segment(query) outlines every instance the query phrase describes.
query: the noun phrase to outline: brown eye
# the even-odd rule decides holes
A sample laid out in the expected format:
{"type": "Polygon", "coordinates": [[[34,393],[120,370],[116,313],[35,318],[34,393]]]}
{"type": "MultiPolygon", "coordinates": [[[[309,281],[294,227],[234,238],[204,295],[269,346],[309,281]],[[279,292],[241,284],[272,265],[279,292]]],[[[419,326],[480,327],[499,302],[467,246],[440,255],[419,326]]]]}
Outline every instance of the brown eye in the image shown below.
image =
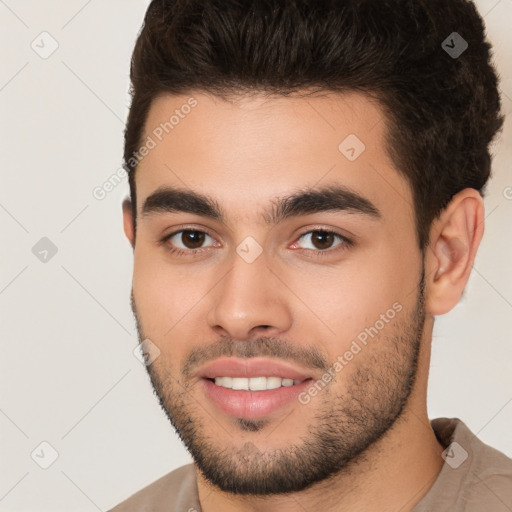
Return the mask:
{"type": "Polygon", "coordinates": [[[311,240],[316,249],[323,250],[329,249],[332,245],[335,239],[335,234],[329,232],[323,231],[314,231],[311,240]]]}
{"type": "Polygon", "coordinates": [[[184,230],[181,235],[181,241],[185,247],[189,249],[193,249],[200,248],[204,242],[206,233],[198,231],[184,230]]]}
{"type": "Polygon", "coordinates": [[[190,251],[192,252],[204,248],[203,246],[207,240],[208,237],[213,243],[213,238],[204,231],[187,229],[178,231],[166,236],[162,241],[164,243],[172,248],[179,250],[190,251]]]}
{"type": "Polygon", "coordinates": [[[345,236],[333,231],[322,229],[316,229],[304,233],[299,237],[298,241],[293,244],[293,248],[306,250],[308,254],[314,257],[327,257],[336,255],[353,246],[353,242],[345,236]]]}

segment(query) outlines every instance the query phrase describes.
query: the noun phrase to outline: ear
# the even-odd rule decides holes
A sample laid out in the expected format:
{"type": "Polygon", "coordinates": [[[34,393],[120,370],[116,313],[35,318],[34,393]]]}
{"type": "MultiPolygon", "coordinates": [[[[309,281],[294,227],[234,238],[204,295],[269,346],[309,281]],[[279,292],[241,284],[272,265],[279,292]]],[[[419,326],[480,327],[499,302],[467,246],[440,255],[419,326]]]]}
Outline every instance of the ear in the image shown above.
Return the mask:
{"type": "Polygon", "coordinates": [[[126,198],[123,202],[122,206],[123,214],[123,226],[125,235],[129,241],[133,249],[135,245],[135,237],[134,228],[132,207],[132,203],[130,199],[126,198]]]}
{"type": "Polygon", "coordinates": [[[482,197],[476,189],[467,188],[456,194],[444,210],[439,218],[434,221],[430,231],[430,239],[425,258],[427,280],[426,287],[426,310],[433,315],[442,315],[454,308],[459,301],[469,278],[477,251],[484,232],[484,207],[482,197]]]}

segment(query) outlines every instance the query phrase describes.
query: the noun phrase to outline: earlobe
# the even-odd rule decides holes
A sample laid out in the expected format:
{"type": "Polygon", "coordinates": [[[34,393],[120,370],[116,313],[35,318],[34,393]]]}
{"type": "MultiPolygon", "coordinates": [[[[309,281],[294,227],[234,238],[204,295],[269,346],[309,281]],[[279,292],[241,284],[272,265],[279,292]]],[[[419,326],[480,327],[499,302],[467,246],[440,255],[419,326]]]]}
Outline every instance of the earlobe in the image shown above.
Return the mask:
{"type": "Polygon", "coordinates": [[[123,214],[123,226],[125,235],[129,241],[133,249],[135,244],[134,229],[132,206],[131,200],[127,197],[123,202],[122,206],[123,214]]]}
{"type": "Polygon", "coordinates": [[[425,258],[427,281],[426,308],[433,315],[445,314],[455,307],[459,301],[469,278],[484,229],[484,212],[483,201],[478,191],[474,189],[465,189],[454,196],[438,220],[433,223],[430,235],[430,242],[425,258]]]}

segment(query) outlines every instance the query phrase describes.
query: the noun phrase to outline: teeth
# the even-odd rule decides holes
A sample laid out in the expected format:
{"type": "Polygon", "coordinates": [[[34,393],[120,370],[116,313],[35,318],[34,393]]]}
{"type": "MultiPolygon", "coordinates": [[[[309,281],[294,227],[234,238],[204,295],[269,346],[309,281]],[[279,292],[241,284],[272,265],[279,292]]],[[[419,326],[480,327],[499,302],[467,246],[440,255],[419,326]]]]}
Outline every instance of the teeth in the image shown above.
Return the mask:
{"type": "Polygon", "coordinates": [[[276,377],[267,377],[266,379],[266,383],[267,389],[276,389],[282,386],[282,378],[276,377]]]}
{"type": "Polygon", "coordinates": [[[242,378],[224,376],[226,377],[215,377],[215,384],[219,386],[236,390],[245,390],[258,391],[276,389],[282,386],[287,387],[292,386],[301,382],[301,379],[292,380],[292,379],[276,377],[268,377],[260,376],[262,377],[242,378]]]}
{"type": "Polygon", "coordinates": [[[231,377],[219,377],[215,378],[215,383],[223,387],[232,388],[232,384],[233,378],[231,377]]]}
{"type": "Polygon", "coordinates": [[[249,379],[247,378],[232,378],[232,383],[231,388],[237,390],[247,390],[248,388],[249,383],[249,379]]]}
{"type": "Polygon", "coordinates": [[[266,390],[267,388],[267,378],[265,377],[257,377],[248,379],[248,389],[255,391],[266,390]]]}

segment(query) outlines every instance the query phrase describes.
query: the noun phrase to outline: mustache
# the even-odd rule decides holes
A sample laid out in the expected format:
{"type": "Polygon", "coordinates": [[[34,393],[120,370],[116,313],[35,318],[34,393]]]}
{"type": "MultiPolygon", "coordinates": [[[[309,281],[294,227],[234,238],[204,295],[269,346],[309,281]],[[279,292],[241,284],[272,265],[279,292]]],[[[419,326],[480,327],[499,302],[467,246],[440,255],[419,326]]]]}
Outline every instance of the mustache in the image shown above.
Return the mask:
{"type": "Polygon", "coordinates": [[[189,377],[193,375],[197,367],[220,357],[234,357],[243,358],[270,357],[284,360],[298,364],[303,367],[326,371],[328,367],[327,359],[314,347],[298,347],[293,343],[273,337],[261,337],[256,339],[242,340],[235,340],[231,338],[223,338],[209,345],[197,347],[191,350],[185,362],[182,372],[185,377],[189,377]]]}
{"type": "MultiPolygon", "coordinates": [[[[328,360],[315,346],[301,347],[294,343],[271,336],[264,336],[245,340],[238,340],[228,337],[223,337],[211,344],[197,346],[191,349],[185,361],[182,372],[185,377],[191,377],[198,367],[210,361],[223,357],[253,358],[258,357],[270,357],[295,363],[305,368],[320,370],[324,372],[329,368],[328,360]]],[[[143,332],[141,322],[132,288],[130,296],[130,304],[135,320],[140,341],[146,338],[143,332]]]]}

